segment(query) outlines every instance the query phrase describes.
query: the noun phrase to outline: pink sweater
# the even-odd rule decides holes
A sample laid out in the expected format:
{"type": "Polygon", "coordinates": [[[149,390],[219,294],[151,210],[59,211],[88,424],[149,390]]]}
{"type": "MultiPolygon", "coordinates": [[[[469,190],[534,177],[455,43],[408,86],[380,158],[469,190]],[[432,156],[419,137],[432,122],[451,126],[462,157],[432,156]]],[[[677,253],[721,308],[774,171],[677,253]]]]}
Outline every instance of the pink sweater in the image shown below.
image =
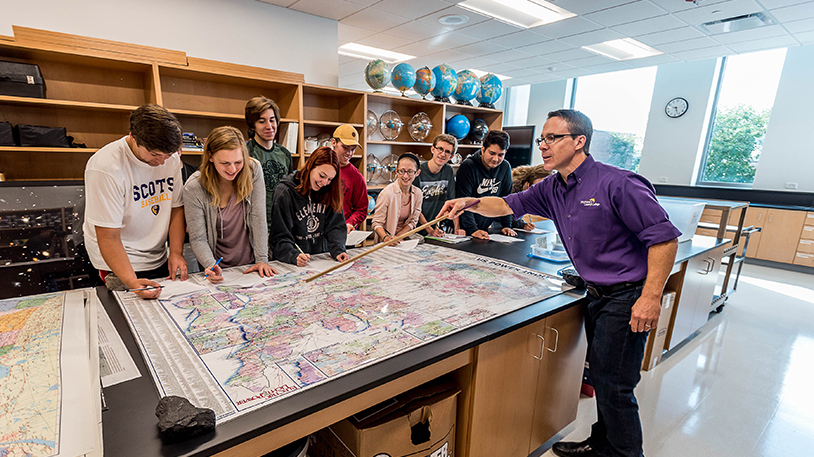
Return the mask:
{"type": "MultiPolygon", "coordinates": [[[[376,200],[376,204],[372,222],[372,226],[374,230],[374,241],[379,243],[380,239],[375,232],[375,227],[382,227],[388,232],[396,237],[396,232],[401,204],[402,191],[397,182],[393,182],[383,189],[376,200]]],[[[423,197],[422,190],[413,185],[411,189],[412,196],[410,205],[411,217],[408,218],[407,224],[413,230],[417,225],[421,212],[423,197]]]]}

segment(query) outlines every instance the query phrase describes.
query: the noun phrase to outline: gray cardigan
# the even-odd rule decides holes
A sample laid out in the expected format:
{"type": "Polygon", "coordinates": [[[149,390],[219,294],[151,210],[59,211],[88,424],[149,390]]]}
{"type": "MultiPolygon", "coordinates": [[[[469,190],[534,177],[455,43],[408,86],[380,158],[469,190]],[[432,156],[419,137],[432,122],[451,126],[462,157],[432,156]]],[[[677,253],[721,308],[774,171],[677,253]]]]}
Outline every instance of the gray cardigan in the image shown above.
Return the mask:
{"type": "MultiPolygon", "coordinates": [[[[215,264],[214,253],[216,249],[217,237],[217,225],[218,208],[212,205],[212,199],[208,192],[202,187],[200,179],[200,171],[196,171],[187,181],[184,187],[184,206],[186,223],[191,247],[199,263],[205,268],[209,268],[215,264]]],[[[250,159],[249,163],[252,173],[252,191],[249,198],[244,200],[246,221],[252,243],[255,258],[255,262],[268,262],[268,228],[266,220],[266,194],[262,169],[256,159],[250,159]]]]}

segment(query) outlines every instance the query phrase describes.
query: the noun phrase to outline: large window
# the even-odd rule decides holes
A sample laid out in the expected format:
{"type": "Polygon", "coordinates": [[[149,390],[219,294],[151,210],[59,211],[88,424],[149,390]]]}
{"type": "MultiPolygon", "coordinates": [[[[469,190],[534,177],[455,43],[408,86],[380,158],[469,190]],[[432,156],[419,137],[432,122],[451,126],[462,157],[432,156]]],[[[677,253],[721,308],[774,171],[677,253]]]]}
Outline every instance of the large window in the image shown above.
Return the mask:
{"type": "Polygon", "coordinates": [[[716,110],[712,120],[703,166],[700,171],[699,182],[707,184],[725,183],[736,186],[740,185],[747,186],[753,183],[768,123],[785,59],[786,49],[780,49],[733,56],[724,58],[717,97],[716,110]]]}
{"type": "Polygon", "coordinates": [[[582,77],[577,78],[575,108],[591,118],[595,130],[589,151],[595,160],[634,171],[638,170],[656,76],[657,67],[650,67],[582,77]]]}

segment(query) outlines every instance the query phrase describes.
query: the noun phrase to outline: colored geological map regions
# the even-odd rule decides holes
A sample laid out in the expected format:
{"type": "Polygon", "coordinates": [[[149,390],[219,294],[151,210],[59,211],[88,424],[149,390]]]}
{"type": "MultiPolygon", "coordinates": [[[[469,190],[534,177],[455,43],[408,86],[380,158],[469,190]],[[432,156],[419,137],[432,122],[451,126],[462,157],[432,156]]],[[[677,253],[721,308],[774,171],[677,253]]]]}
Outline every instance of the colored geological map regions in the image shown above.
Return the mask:
{"type": "Polygon", "coordinates": [[[0,300],[0,456],[12,455],[31,456],[50,456],[57,453],[60,401],[59,366],[60,338],[64,293],[0,300]]]}
{"type": "MultiPolygon", "coordinates": [[[[254,287],[240,289],[225,286],[198,291],[159,302],[164,314],[170,318],[198,359],[190,362],[190,366],[202,362],[206,369],[194,368],[198,372],[210,372],[235,409],[219,415],[219,419],[243,412],[372,363],[395,355],[440,337],[562,292],[561,282],[549,276],[508,263],[440,247],[421,245],[410,252],[382,249],[356,261],[350,269],[321,277],[308,284],[299,284],[297,280],[309,277],[315,272],[295,271],[283,265],[275,266],[281,272],[289,271],[254,287]]],[[[181,384],[171,379],[162,379],[162,371],[154,374],[160,386],[181,384]]],[[[159,357],[161,352],[147,348],[149,358],[159,357]]],[[[186,392],[164,392],[184,396],[186,392]]],[[[134,329],[145,327],[135,322],[134,329]]]]}

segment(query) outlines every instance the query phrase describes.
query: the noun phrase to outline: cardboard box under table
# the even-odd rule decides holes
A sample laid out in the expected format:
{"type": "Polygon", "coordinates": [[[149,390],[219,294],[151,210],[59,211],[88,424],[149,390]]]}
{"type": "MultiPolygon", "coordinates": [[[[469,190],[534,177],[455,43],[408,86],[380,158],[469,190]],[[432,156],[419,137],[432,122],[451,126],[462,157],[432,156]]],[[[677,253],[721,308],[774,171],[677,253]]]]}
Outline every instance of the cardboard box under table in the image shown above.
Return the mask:
{"type": "Polygon", "coordinates": [[[669,326],[674,308],[676,292],[665,290],[662,296],[661,305],[661,310],[656,329],[651,330],[646,345],[645,354],[643,359],[642,370],[647,371],[653,368],[660,363],[664,349],[669,326]]]}
{"type": "Polygon", "coordinates": [[[457,395],[460,391],[453,382],[431,382],[407,392],[335,424],[317,433],[309,451],[310,457],[373,457],[378,456],[401,457],[446,457],[454,455],[456,424],[457,395]]]}

